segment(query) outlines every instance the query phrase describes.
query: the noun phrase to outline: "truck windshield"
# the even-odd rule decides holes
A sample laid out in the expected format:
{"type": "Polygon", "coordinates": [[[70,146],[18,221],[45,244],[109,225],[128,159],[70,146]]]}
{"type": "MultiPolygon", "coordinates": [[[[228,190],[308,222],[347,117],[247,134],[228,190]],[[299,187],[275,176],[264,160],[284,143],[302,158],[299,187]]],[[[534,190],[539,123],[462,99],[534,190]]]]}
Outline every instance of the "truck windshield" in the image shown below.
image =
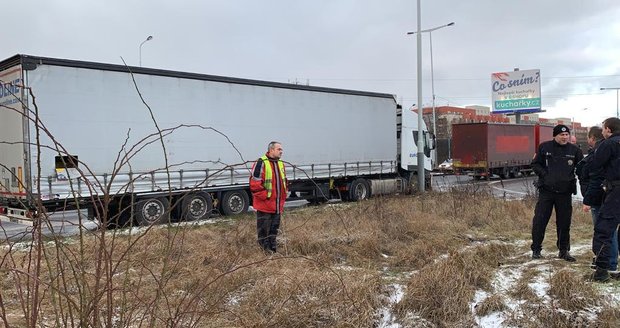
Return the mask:
{"type": "MultiPolygon", "coordinates": [[[[423,139],[424,143],[424,153],[426,157],[430,157],[431,155],[431,151],[432,147],[431,146],[431,142],[430,133],[427,131],[423,131],[424,137],[423,139]]],[[[413,131],[413,135],[416,146],[418,145],[418,131],[414,130],[413,131]]]]}

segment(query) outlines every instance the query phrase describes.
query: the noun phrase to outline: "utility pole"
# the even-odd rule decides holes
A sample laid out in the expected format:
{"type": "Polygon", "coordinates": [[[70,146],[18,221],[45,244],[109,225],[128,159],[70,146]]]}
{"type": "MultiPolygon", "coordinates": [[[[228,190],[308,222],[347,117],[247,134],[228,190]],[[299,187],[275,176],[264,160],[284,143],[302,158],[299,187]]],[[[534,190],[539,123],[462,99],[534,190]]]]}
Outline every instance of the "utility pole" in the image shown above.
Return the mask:
{"type": "Polygon", "coordinates": [[[423,110],[422,87],[422,66],[421,49],[422,45],[421,30],[421,0],[417,0],[417,81],[418,103],[418,140],[417,144],[418,186],[420,193],[424,193],[425,189],[425,178],[424,155],[424,145],[423,120],[423,110]]]}
{"type": "Polygon", "coordinates": [[[600,88],[600,90],[616,90],[616,98],[617,102],[616,107],[616,118],[620,118],[619,108],[620,98],[619,92],[620,88],[620,87],[602,87],[604,88],[600,88]]]}
{"type": "MultiPolygon", "coordinates": [[[[450,22],[450,23],[418,32],[413,31],[406,33],[409,35],[423,33],[428,33],[429,35],[430,52],[431,76],[432,105],[432,131],[434,135],[437,135],[436,124],[436,107],[435,102],[436,98],[434,86],[434,74],[433,55],[432,36],[432,32],[438,30],[442,28],[452,26],[456,24],[454,22],[450,22]]],[[[432,159],[433,169],[437,164],[436,151],[432,159]]]]}
{"type": "MultiPolygon", "coordinates": [[[[520,124],[521,122],[521,113],[519,112],[515,112],[515,122],[516,124],[520,124]]],[[[514,72],[519,71],[519,68],[514,68],[514,72]]]]}

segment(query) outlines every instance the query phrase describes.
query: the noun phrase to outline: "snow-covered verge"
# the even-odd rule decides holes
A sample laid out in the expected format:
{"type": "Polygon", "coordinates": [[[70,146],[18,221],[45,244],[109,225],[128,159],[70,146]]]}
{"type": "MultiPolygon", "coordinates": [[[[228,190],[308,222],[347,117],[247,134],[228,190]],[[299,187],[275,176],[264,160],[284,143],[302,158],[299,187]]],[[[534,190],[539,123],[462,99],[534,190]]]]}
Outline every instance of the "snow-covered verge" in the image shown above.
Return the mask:
{"type": "MultiPolygon", "coordinates": [[[[612,281],[605,283],[592,282],[589,278],[589,263],[569,263],[557,258],[552,253],[540,260],[532,260],[530,251],[525,249],[527,243],[524,241],[514,244],[524,251],[515,255],[499,265],[493,276],[491,288],[478,289],[470,303],[471,317],[467,325],[484,328],[507,327],[545,327],[557,321],[568,327],[585,327],[598,326],[601,320],[598,316],[609,315],[609,309],[620,308],[620,281],[612,281]]],[[[408,278],[418,272],[409,272],[398,276],[386,275],[385,306],[379,310],[377,327],[386,328],[415,327],[439,327],[415,313],[408,313],[406,318],[400,318],[393,312],[406,293],[408,278]]],[[[589,255],[589,245],[577,245],[571,249],[574,255],[589,255]]],[[[484,244],[478,243],[461,251],[466,252],[484,244]]],[[[442,255],[437,261],[444,261],[448,255],[442,255]]]]}

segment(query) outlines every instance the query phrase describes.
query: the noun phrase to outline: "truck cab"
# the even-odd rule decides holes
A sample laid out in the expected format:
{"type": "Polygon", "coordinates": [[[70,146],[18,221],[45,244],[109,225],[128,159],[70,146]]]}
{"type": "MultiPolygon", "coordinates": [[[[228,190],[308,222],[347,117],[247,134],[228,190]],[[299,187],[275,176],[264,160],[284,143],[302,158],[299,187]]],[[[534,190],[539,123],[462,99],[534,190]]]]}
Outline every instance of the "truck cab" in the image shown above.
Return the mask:
{"type": "MultiPolygon", "coordinates": [[[[403,172],[407,172],[414,174],[418,174],[418,122],[419,116],[417,112],[411,108],[403,110],[399,105],[399,112],[397,115],[397,127],[398,151],[400,163],[400,168],[403,172]]],[[[424,171],[427,188],[431,187],[431,172],[433,168],[432,160],[435,156],[436,140],[435,135],[429,131],[423,119],[422,121],[423,133],[424,138],[423,141],[424,147],[423,151],[424,157],[424,171]]]]}

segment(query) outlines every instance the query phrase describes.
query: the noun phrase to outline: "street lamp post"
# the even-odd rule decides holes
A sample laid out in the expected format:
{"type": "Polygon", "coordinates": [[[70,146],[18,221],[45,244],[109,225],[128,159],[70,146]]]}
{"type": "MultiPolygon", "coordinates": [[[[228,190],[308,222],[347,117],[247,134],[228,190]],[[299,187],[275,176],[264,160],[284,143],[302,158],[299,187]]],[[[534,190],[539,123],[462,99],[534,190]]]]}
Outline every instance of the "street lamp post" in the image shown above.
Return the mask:
{"type": "Polygon", "coordinates": [[[616,90],[617,105],[616,108],[616,117],[619,118],[620,118],[619,111],[619,105],[620,101],[619,94],[620,87],[604,87],[600,88],[601,91],[606,90],[616,90]]]}
{"type": "Polygon", "coordinates": [[[418,104],[418,115],[417,119],[418,131],[417,154],[417,160],[418,190],[423,194],[425,190],[425,175],[424,156],[423,147],[424,143],[423,124],[422,125],[423,116],[422,81],[421,38],[421,0],[417,0],[417,31],[418,33],[416,42],[417,44],[417,82],[418,104]]]}
{"type": "MultiPolygon", "coordinates": [[[[573,116],[571,121],[572,127],[571,128],[573,132],[572,132],[576,137],[575,122],[575,116],[573,116]]],[[[582,108],[581,111],[586,111],[589,109],[587,108],[582,108]]]]}
{"type": "Polygon", "coordinates": [[[141,50],[144,43],[153,39],[153,36],[150,35],[140,44],[139,49],[139,66],[142,67],[141,59],[143,57],[141,56],[142,50],[141,50]]]}
{"type": "MultiPolygon", "coordinates": [[[[418,33],[419,34],[428,32],[429,36],[430,50],[431,77],[432,104],[432,120],[433,132],[435,135],[437,134],[436,129],[436,111],[435,100],[436,98],[434,90],[434,72],[432,42],[432,32],[442,28],[452,26],[456,24],[454,22],[450,22],[450,23],[433,28],[419,31],[420,32],[414,31],[406,33],[410,35],[418,33]]],[[[436,165],[436,158],[433,158],[433,160],[436,165]]]]}

